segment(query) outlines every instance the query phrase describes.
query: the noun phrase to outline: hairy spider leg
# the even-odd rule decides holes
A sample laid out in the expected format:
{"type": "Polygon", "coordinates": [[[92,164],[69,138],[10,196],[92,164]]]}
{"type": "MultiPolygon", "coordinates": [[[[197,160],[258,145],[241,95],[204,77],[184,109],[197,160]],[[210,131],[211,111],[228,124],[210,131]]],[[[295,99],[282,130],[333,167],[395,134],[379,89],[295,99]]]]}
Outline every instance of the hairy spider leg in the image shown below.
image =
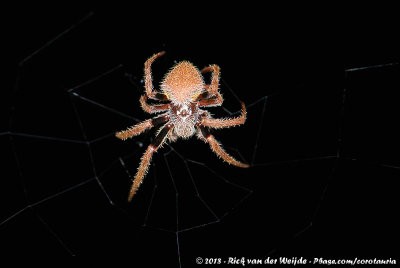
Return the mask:
{"type": "Polygon", "coordinates": [[[153,85],[151,67],[152,63],[159,57],[165,54],[165,51],[161,51],[161,52],[155,54],[151,57],[145,62],[145,66],[144,70],[145,74],[145,87],[146,93],[149,98],[157,100],[156,95],[160,94],[162,94],[154,90],[153,85]]]}
{"type": "Polygon", "coordinates": [[[200,125],[198,127],[203,137],[205,142],[209,144],[213,152],[219,157],[229,164],[244,168],[248,168],[250,166],[249,165],[236,160],[231,156],[227,153],[225,151],[222,147],[220,143],[216,140],[207,127],[200,125]]]}
{"type": "MultiPolygon", "coordinates": [[[[169,109],[170,108],[170,104],[161,104],[151,105],[147,103],[148,98],[147,95],[142,95],[140,99],[140,103],[143,110],[148,113],[155,113],[165,111],[169,109]]],[[[166,96],[163,94],[157,93],[156,96],[157,97],[158,94],[166,96]]],[[[157,99],[161,101],[165,99],[163,99],[159,98],[161,99],[157,99]]]]}
{"type": "Polygon", "coordinates": [[[199,72],[203,73],[208,72],[212,72],[212,76],[210,85],[206,85],[205,88],[207,91],[199,95],[195,100],[199,102],[199,107],[212,106],[219,106],[223,103],[223,99],[222,95],[218,91],[220,75],[220,69],[218,65],[211,65],[209,66],[204,68],[199,72]]]}
{"type": "Polygon", "coordinates": [[[143,180],[143,179],[147,172],[153,153],[155,153],[165,141],[170,131],[172,130],[173,126],[172,124],[166,124],[160,131],[154,140],[148,147],[142,157],[141,160],[140,164],[129,193],[128,199],[129,203],[132,199],[143,180]]]}
{"type": "Polygon", "coordinates": [[[203,73],[208,72],[212,72],[212,76],[210,85],[208,85],[207,89],[212,95],[216,95],[218,92],[219,83],[220,75],[220,70],[219,66],[214,64],[204,68],[199,72],[203,73]]]}
{"type": "Polygon", "coordinates": [[[116,137],[120,139],[125,140],[134,136],[136,136],[140,134],[146,130],[165,122],[169,121],[169,117],[167,113],[166,113],[157,117],[150,119],[144,121],[127,129],[128,130],[118,132],[116,133],[116,137]]]}
{"type": "Polygon", "coordinates": [[[238,117],[232,118],[228,118],[216,119],[208,117],[209,115],[206,116],[201,119],[200,124],[209,127],[218,129],[221,128],[225,128],[243,124],[245,123],[247,114],[246,109],[244,102],[241,102],[242,109],[241,111],[241,115],[238,117]]]}

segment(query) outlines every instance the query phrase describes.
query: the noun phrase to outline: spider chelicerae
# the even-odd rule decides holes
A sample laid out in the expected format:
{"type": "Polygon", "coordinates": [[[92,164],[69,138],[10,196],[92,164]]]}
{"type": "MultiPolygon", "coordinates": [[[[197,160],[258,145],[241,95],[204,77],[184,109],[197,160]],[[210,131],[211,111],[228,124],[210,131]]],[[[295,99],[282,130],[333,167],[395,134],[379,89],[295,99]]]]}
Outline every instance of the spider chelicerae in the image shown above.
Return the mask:
{"type": "Polygon", "coordinates": [[[241,116],[233,118],[213,119],[208,111],[199,108],[203,107],[222,106],[223,98],[218,90],[220,75],[220,69],[218,65],[211,65],[199,71],[193,64],[187,61],[182,61],[176,64],[165,76],[160,86],[161,92],[154,90],[152,78],[151,66],[154,60],[166,53],[162,51],[149,58],[145,63],[145,94],[141,96],[140,103],[143,110],[149,114],[164,112],[153,118],[146,120],[123,131],[115,133],[117,137],[123,140],[140,134],[146,130],[159,125],[164,124],[158,132],[154,140],[148,147],[143,155],[129,194],[128,201],[131,201],[146,174],[153,154],[160,148],[167,138],[171,141],[175,141],[180,137],[186,139],[196,134],[198,138],[209,144],[212,151],[229,164],[244,168],[250,167],[249,165],[236,160],[225,151],[210,132],[209,128],[225,128],[243,124],[246,120],[246,111],[245,104],[241,102],[241,116]],[[205,84],[202,73],[212,72],[211,82],[209,85],[205,84]],[[168,101],[168,103],[156,104],[147,104],[148,99],[159,101],[168,101]]]}

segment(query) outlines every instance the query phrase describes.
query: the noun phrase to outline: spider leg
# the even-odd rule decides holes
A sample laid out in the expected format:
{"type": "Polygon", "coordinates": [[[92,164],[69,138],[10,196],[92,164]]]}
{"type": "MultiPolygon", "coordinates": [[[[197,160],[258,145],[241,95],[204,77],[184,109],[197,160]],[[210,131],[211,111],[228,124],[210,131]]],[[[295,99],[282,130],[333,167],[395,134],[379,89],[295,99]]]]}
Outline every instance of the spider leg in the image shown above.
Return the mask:
{"type": "MultiPolygon", "coordinates": [[[[204,107],[219,106],[223,103],[223,99],[222,95],[218,92],[217,91],[215,98],[214,96],[204,99],[202,99],[198,100],[199,107],[204,107]]],[[[206,93],[209,95],[209,94],[207,91],[206,93]]]]}
{"type": "Polygon", "coordinates": [[[201,94],[197,97],[195,101],[199,102],[199,107],[210,106],[219,106],[223,103],[223,99],[222,95],[218,92],[220,73],[219,69],[220,70],[218,65],[211,65],[207,67],[206,67],[201,70],[201,73],[210,72],[212,72],[212,76],[210,85],[205,85],[205,88],[207,91],[201,94]]]}
{"type": "Polygon", "coordinates": [[[161,51],[163,52],[156,53],[145,62],[145,69],[144,67],[145,75],[145,88],[147,96],[152,99],[157,99],[156,96],[156,95],[161,94],[154,91],[152,79],[151,66],[154,61],[159,57],[165,54],[165,51],[161,51]]]}
{"type": "Polygon", "coordinates": [[[212,72],[212,77],[210,85],[207,88],[207,89],[212,95],[216,95],[218,92],[219,83],[220,75],[220,70],[219,66],[214,64],[204,68],[199,72],[203,73],[208,72],[212,72]]]}
{"type": "Polygon", "coordinates": [[[219,157],[229,164],[244,168],[248,168],[250,166],[247,164],[245,164],[235,159],[227,153],[225,151],[220,144],[214,137],[210,132],[209,129],[204,126],[200,125],[198,127],[204,139],[203,140],[209,144],[213,152],[219,157]]]}
{"type": "Polygon", "coordinates": [[[129,193],[128,199],[129,203],[132,199],[143,180],[143,179],[147,172],[152,156],[165,141],[168,135],[172,128],[172,124],[166,124],[161,130],[154,140],[148,147],[143,155],[141,159],[141,163],[140,164],[129,193]]]}
{"type": "MultiPolygon", "coordinates": [[[[148,99],[147,95],[142,95],[140,99],[140,103],[143,110],[148,113],[155,113],[168,110],[170,106],[170,104],[169,104],[149,105],[147,102],[148,99]]],[[[159,94],[158,92],[157,95],[159,94]]]]}
{"type": "Polygon", "coordinates": [[[120,139],[125,140],[134,136],[136,136],[140,134],[146,130],[153,127],[165,122],[169,120],[169,116],[165,113],[157,117],[150,119],[144,121],[127,129],[128,130],[118,132],[116,133],[116,137],[120,139]]]}
{"type": "Polygon", "coordinates": [[[215,128],[224,128],[239,125],[244,124],[246,120],[246,108],[244,103],[243,102],[241,103],[242,109],[241,114],[239,117],[231,118],[217,119],[206,117],[202,119],[200,124],[208,127],[215,128]]]}

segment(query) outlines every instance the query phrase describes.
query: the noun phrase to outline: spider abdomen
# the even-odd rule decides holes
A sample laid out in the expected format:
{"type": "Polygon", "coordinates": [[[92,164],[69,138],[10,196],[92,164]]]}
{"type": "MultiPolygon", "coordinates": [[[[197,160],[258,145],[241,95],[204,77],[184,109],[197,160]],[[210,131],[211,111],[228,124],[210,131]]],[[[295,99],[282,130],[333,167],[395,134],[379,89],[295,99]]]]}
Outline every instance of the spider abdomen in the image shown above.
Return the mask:
{"type": "Polygon", "coordinates": [[[196,97],[203,91],[204,87],[204,81],[202,76],[200,72],[194,65],[187,61],[182,61],[174,66],[167,74],[161,84],[161,90],[169,96],[170,100],[174,103],[180,103],[192,100],[196,97]]]}

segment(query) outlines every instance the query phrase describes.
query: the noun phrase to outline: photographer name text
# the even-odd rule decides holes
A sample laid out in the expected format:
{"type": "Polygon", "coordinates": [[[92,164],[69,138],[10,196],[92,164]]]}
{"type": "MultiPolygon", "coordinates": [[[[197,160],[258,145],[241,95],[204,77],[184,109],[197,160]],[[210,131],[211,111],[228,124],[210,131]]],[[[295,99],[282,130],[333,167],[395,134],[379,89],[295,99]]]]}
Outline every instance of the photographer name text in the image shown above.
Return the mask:
{"type": "Polygon", "coordinates": [[[368,259],[358,258],[356,257],[352,259],[334,259],[320,258],[288,257],[270,258],[272,257],[262,258],[231,257],[223,258],[209,258],[197,257],[195,261],[196,264],[215,265],[221,264],[236,265],[246,266],[247,265],[267,265],[271,264],[292,265],[294,266],[299,265],[309,264],[330,265],[365,265],[372,264],[370,265],[379,264],[396,265],[397,263],[396,259],[389,258],[387,259],[380,259],[374,258],[368,259]]]}

